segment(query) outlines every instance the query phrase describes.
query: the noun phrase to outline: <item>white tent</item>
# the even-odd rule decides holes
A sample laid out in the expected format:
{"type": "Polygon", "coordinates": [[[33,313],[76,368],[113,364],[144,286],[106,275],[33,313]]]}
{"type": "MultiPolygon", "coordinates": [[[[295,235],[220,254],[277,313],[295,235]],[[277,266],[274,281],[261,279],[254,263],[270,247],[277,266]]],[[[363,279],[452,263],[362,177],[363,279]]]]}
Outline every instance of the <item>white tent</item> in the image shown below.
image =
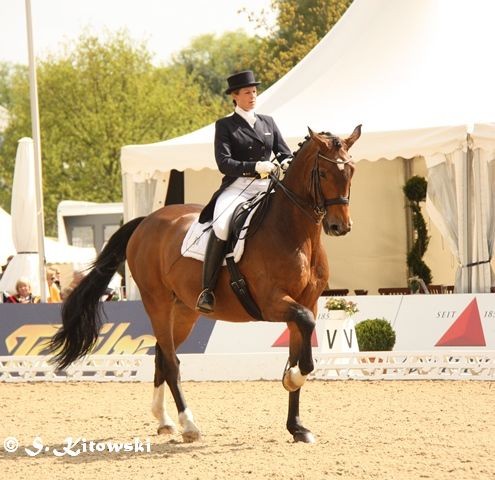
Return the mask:
{"type": "MultiPolygon", "coordinates": [[[[37,235],[37,216],[35,204],[34,174],[34,160],[33,141],[29,138],[21,138],[19,142],[16,158],[12,196],[12,216],[9,221],[5,218],[9,214],[3,213],[5,231],[1,231],[4,239],[11,239],[15,248],[14,256],[0,280],[0,291],[15,292],[15,284],[20,277],[25,277],[29,279],[32,287],[33,294],[39,295],[46,279],[39,279],[39,268],[37,235]]],[[[46,262],[52,263],[89,263],[97,256],[93,248],[80,249],[64,245],[49,239],[44,240],[46,262]]]]}
{"type": "MultiPolygon", "coordinates": [[[[491,282],[489,261],[492,254],[495,231],[494,182],[495,176],[495,97],[492,92],[495,75],[495,64],[490,60],[495,42],[495,31],[492,24],[495,13],[495,2],[486,0],[355,0],[342,19],[303,60],[279,81],[260,96],[257,111],[274,116],[286,140],[294,148],[305,134],[307,125],[316,130],[329,130],[337,134],[348,134],[358,122],[363,124],[363,135],[353,148],[354,160],[368,160],[425,157],[429,172],[429,211],[459,262],[458,291],[488,291],[491,282]]],[[[121,156],[124,184],[125,220],[157,208],[165,193],[159,187],[171,169],[190,169],[216,168],[212,145],[214,126],[210,125],[188,135],[160,143],[123,147],[121,156]]]]}
{"type": "MultiPolygon", "coordinates": [[[[47,237],[45,237],[44,242],[46,260],[48,264],[63,264],[70,263],[81,268],[86,265],[94,261],[96,257],[96,249],[89,247],[78,247],[70,245],[66,242],[47,237]]],[[[12,238],[12,223],[11,216],[5,210],[0,207],[0,230],[2,233],[0,244],[0,265],[5,264],[8,256],[17,254],[12,238]]]]}

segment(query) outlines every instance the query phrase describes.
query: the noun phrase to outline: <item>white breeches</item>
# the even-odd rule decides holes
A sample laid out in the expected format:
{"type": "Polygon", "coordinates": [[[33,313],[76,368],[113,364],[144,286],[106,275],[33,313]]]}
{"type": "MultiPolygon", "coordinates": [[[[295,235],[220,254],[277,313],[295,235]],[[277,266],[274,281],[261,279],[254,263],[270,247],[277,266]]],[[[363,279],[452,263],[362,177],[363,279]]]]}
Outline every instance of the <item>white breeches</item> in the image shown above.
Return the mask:
{"type": "Polygon", "coordinates": [[[215,206],[213,228],[215,234],[219,239],[224,240],[228,239],[230,221],[236,206],[254,196],[259,192],[266,191],[271,179],[256,179],[243,177],[239,177],[229,186],[225,189],[217,199],[215,206]]]}

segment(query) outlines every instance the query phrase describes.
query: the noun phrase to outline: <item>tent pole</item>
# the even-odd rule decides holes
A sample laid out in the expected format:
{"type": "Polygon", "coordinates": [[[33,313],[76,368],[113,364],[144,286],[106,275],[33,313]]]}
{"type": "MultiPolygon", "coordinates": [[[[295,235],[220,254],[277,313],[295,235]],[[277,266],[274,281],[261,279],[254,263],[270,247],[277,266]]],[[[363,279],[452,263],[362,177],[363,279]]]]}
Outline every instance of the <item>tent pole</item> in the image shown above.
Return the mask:
{"type": "MultiPolygon", "coordinates": [[[[404,200],[406,227],[406,238],[407,252],[411,251],[414,241],[414,231],[412,223],[412,214],[408,202],[407,198],[404,194],[404,200]]],[[[402,158],[403,163],[404,177],[404,186],[409,179],[413,176],[413,158],[402,158]]],[[[410,271],[408,273],[408,279],[411,275],[410,271]]]]}
{"type": "MultiPolygon", "coordinates": [[[[467,148],[465,158],[465,179],[463,195],[465,212],[464,219],[465,220],[462,229],[465,241],[464,243],[466,263],[467,264],[473,263],[473,228],[472,224],[475,220],[471,194],[473,186],[473,159],[472,140],[470,135],[468,132],[466,139],[467,148]]],[[[464,273],[465,277],[465,288],[464,293],[473,293],[472,274],[472,268],[466,268],[464,273]]]]}
{"type": "Polygon", "coordinates": [[[45,274],[44,228],[43,202],[42,189],[42,175],[41,152],[40,137],[39,114],[37,87],[36,69],[33,44],[32,17],[31,4],[30,0],[25,0],[27,33],[28,39],[29,69],[30,97],[31,111],[32,131],[34,152],[35,180],[37,219],[39,271],[40,298],[42,302],[46,302],[47,298],[45,274]]]}

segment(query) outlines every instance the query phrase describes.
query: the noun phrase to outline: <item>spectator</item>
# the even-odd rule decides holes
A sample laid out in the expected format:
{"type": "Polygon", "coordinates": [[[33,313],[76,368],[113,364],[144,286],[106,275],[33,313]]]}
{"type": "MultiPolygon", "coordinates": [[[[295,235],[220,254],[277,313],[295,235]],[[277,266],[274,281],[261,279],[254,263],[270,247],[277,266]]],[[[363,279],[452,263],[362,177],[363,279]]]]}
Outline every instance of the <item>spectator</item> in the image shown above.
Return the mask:
{"type": "Polygon", "coordinates": [[[16,283],[16,294],[10,296],[6,299],[6,303],[18,303],[22,304],[35,303],[40,303],[40,298],[32,295],[31,288],[31,284],[27,278],[20,278],[16,283]]]}
{"type": "Polygon", "coordinates": [[[48,300],[47,298],[48,303],[59,303],[62,301],[61,297],[59,276],[61,275],[58,270],[51,268],[47,270],[46,277],[49,289],[49,295],[48,300]]]}

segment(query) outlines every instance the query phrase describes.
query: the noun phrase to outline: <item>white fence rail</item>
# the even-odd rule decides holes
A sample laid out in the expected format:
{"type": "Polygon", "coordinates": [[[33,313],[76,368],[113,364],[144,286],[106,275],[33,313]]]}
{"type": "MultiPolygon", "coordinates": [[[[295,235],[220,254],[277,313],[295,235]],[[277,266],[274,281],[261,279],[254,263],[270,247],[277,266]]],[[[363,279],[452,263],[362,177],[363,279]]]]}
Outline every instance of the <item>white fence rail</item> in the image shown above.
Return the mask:
{"type": "Polygon", "coordinates": [[[369,352],[347,353],[344,358],[341,354],[316,354],[316,367],[313,373],[314,377],[320,379],[360,379],[377,380],[381,379],[394,380],[448,379],[459,380],[495,380],[495,350],[470,350],[449,350],[447,351],[421,352],[369,352]]]}
{"type": "MultiPolygon", "coordinates": [[[[433,379],[452,380],[495,380],[495,350],[443,350],[430,352],[369,352],[347,353],[315,353],[315,369],[310,378],[321,380],[429,380],[433,379]]],[[[0,382],[70,381],[153,381],[154,357],[149,355],[93,355],[78,361],[63,371],[57,370],[49,363],[49,357],[41,356],[0,356],[0,382]]],[[[207,381],[258,380],[280,380],[286,359],[286,354],[257,354],[188,354],[180,355],[183,380],[207,381]]]]}
{"type": "Polygon", "coordinates": [[[65,370],[56,370],[53,365],[49,363],[50,357],[44,356],[0,356],[0,381],[9,382],[60,381],[148,381],[151,370],[151,381],[154,365],[154,357],[149,355],[93,355],[75,362],[65,370]]]}

